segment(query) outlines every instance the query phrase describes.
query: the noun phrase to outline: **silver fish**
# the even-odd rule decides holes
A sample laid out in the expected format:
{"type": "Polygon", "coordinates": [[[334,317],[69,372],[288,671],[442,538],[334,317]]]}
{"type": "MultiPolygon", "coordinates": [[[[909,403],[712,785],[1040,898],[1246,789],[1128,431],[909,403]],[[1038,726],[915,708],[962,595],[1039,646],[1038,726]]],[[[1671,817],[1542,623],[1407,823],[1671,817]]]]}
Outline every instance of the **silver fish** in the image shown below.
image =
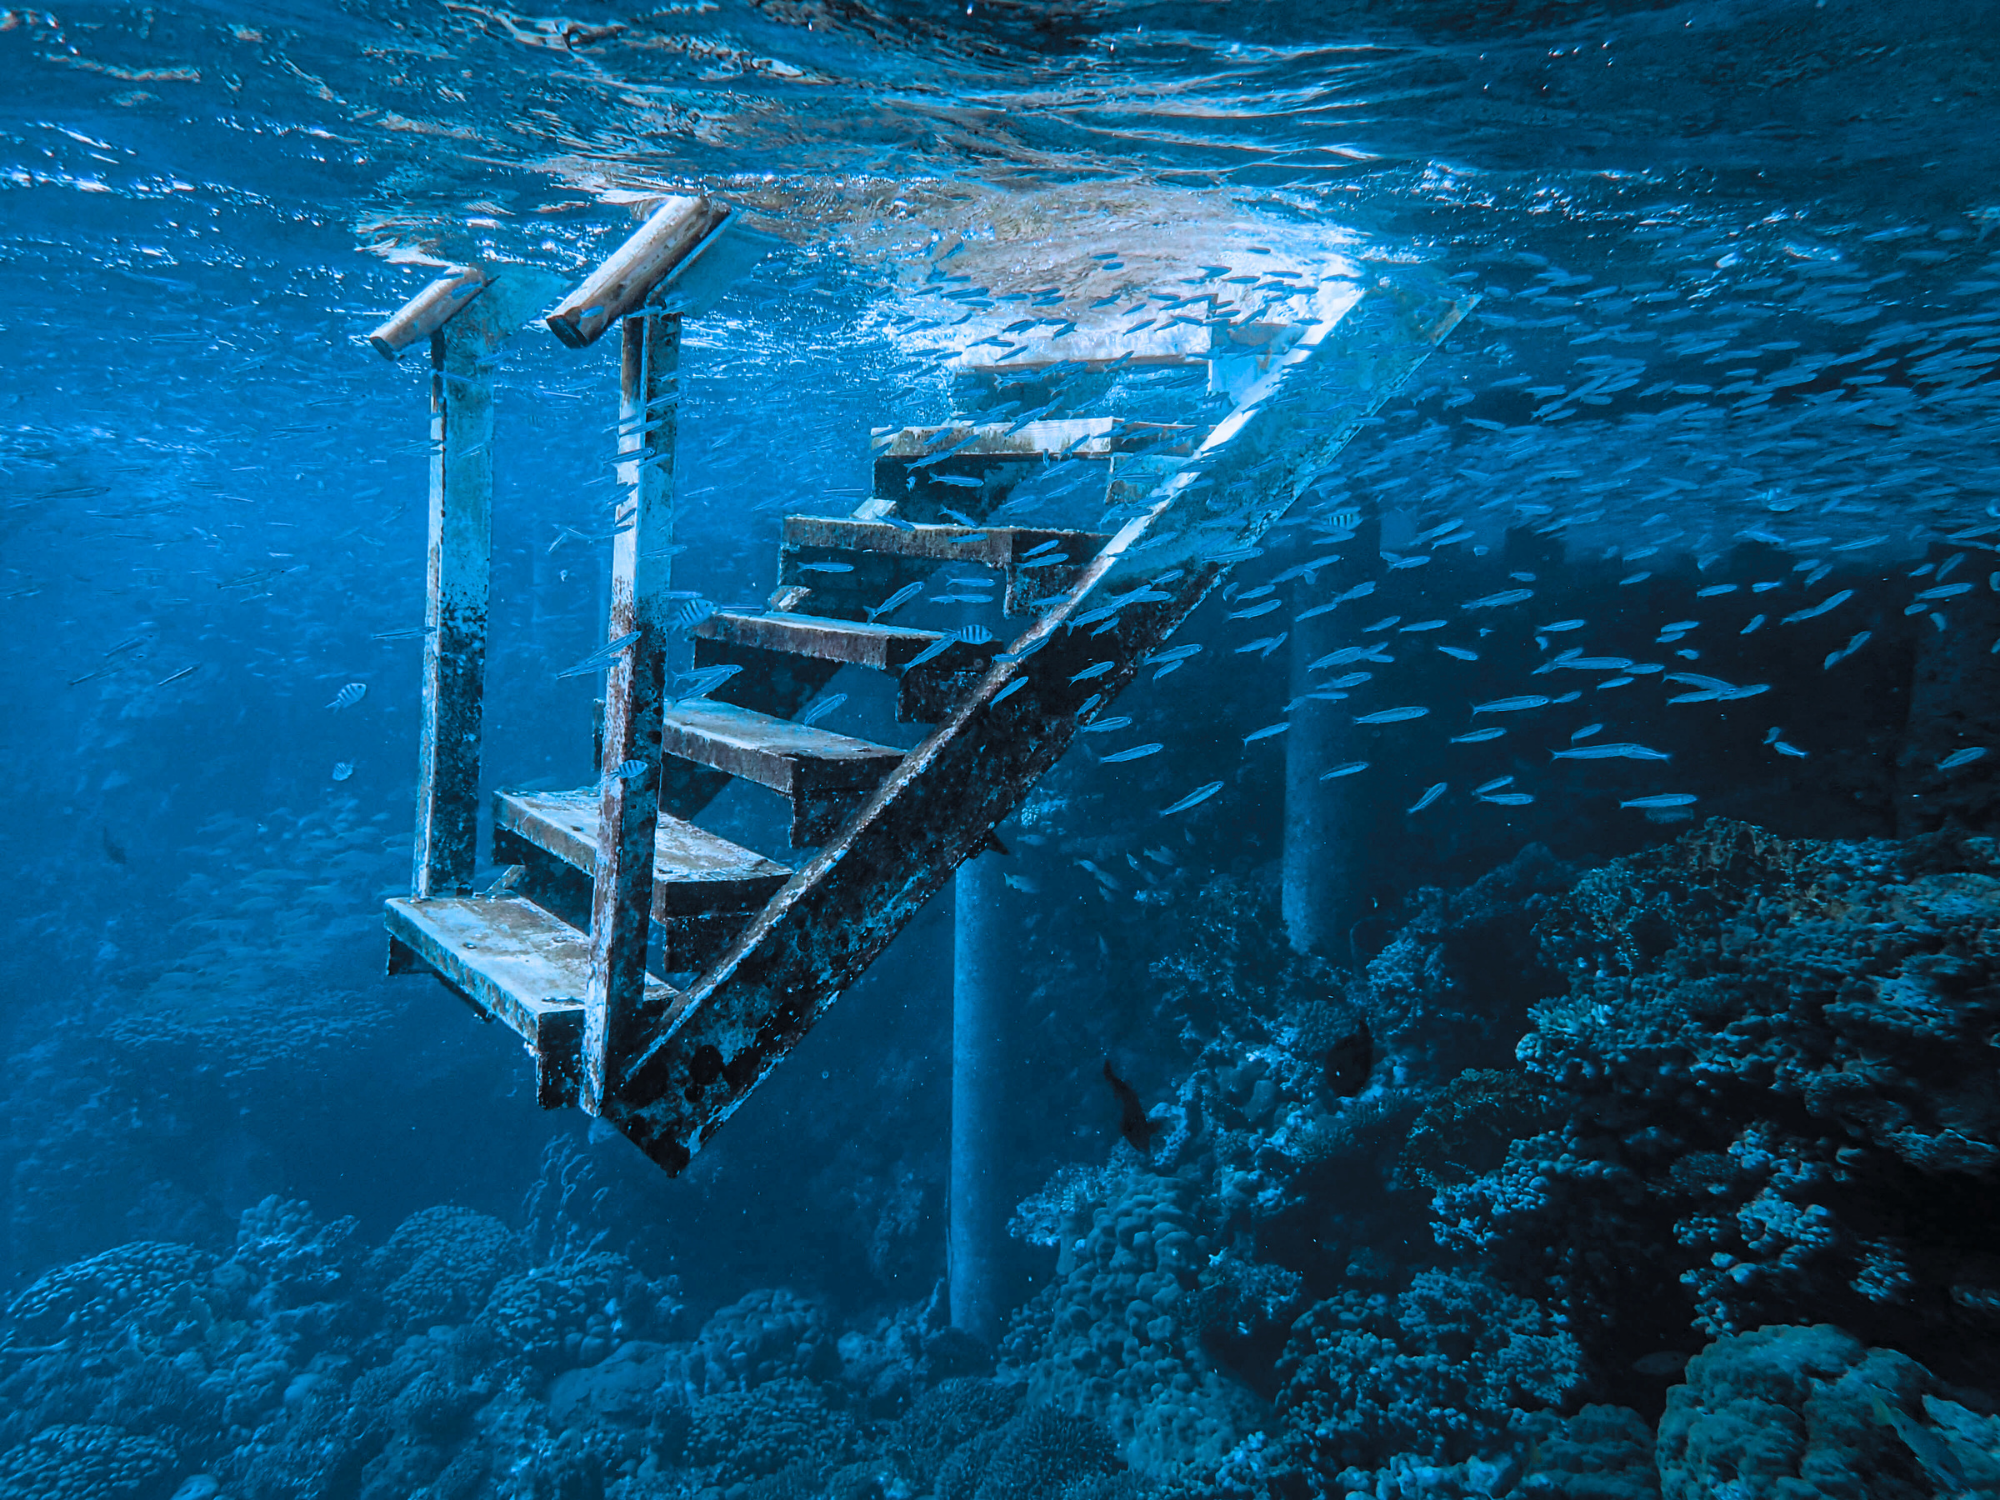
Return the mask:
{"type": "MultiPolygon", "coordinates": [[[[1826,613],[1853,597],[1854,591],[1849,589],[1840,591],[1815,606],[1785,616],[1781,623],[1794,623],[1817,617],[1826,613]]],[[[1930,595],[1918,595],[1919,599],[1930,595]]]]}
{"type": "Polygon", "coordinates": [[[1152,755],[1164,749],[1163,743],[1154,742],[1134,747],[1102,757],[1102,763],[1119,763],[1132,761],[1152,755]]]}
{"type": "Polygon", "coordinates": [[[844,693],[836,693],[814,704],[798,717],[796,723],[808,728],[839,708],[847,699],[848,695],[844,693]]]}
{"type": "Polygon", "coordinates": [[[680,701],[689,701],[705,697],[743,670],[740,665],[718,665],[676,676],[690,683],[689,690],[680,696],[680,701]]]}
{"type": "Polygon", "coordinates": [[[1228,612],[1225,617],[1229,619],[1254,619],[1281,607],[1283,600],[1274,598],[1257,602],[1245,609],[1228,612]]]}
{"type": "Polygon", "coordinates": [[[1495,608],[1527,601],[1533,597],[1534,590],[1521,588],[1499,592],[1466,602],[1460,607],[1467,610],[1495,608]]]}
{"type": "Polygon", "coordinates": [[[1448,783],[1440,782],[1430,786],[1408,810],[1406,814],[1413,814],[1422,810],[1433,804],[1447,789],[1448,783]]]}
{"type": "Polygon", "coordinates": [[[1224,783],[1218,780],[1204,785],[1168,807],[1162,809],[1160,815],[1165,816],[1188,810],[1207,800],[1221,790],[1224,783]]]}
{"type": "Polygon", "coordinates": [[[1623,742],[1610,744],[1593,745],[1551,752],[1552,758],[1581,760],[1628,759],[1654,761],[1668,761],[1672,755],[1634,743],[1623,742]]]}
{"type": "Polygon", "coordinates": [[[867,618],[872,622],[884,615],[889,614],[921,593],[924,587],[923,583],[910,583],[898,589],[879,605],[867,611],[867,618]]]}
{"type": "Polygon", "coordinates": [[[1632,659],[1606,656],[1600,657],[1589,657],[1573,653],[1567,653],[1536,669],[1534,676],[1560,669],[1622,671],[1629,669],[1633,664],[1632,659]]]}
{"type": "Polygon", "coordinates": [[[1394,658],[1383,651],[1380,645],[1342,648],[1317,659],[1308,665],[1309,672],[1327,667],[1347,665],[1364,660],[1380,663],[1393,662],[1394,658]]]}
{"type": "Polygon", "coordinates": [[[640,639],[642,632],[634,631],[613,640],[573,666],[557,673],[558,679],[587,674],[602,666],[613,656],[629,647],[640,639]]]}
{"type": "Polygon", "coordinates": [[[1551,700],[1543,695],[1520,695],[1476,705],[1472,709],[1473,714],[1522,711],[1547,706],[1551,700]]]}
{"type": "Polygon", "coordinates": [[[1673,696],[1668,699],[1669,703],[1728,701],[1759,695],[1769,690],[1769,684],[1737,686],[1720,679],[1694,674],[1667,673],[1666,680],[1694,687],[1697,691],[1673,696]]]}
{"type": "Polygon", "coordinates": [[[1407,721],[1425,716],[1430,712],[1426,706],[1403,706],[1381,710],[1355,718],[1353,723],[1365,725],[1383,724],[1407,721]]]}

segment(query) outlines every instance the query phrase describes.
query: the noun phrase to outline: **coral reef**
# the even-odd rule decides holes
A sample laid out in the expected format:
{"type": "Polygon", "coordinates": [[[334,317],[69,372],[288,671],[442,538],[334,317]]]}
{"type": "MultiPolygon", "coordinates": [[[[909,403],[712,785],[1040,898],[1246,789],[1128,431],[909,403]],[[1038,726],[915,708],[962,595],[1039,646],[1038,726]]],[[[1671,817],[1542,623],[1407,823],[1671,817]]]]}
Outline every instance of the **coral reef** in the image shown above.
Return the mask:
{"type": "Polygon", "coordinates": [[[1541,1306],[1475,1276],[1425,1271],[1397,1297],[1350,1292],[1316,1305],[1296,1322],[1277,1371],[1284,1383],[1276,1404],[1293,1462],[1325,1485],[1347,1470],[1378,1468],[1400,1455],[1433,1464],[1454,1464],[1506,1451],[1538,1428],[1534,1416],[1559,1405],[1582,1380],[1578,1347],[1541,1306]]]}
{"type": "Polygon", "coordinates": [[[1538,930],[1548,966],[1568,977],[1567,991],[1537,1006],[1518,1055],[1556,1110],[1553,1128],[1511,1142],[1503,1163],[1463,1183],[1438,1176],[1437,1233],[1443,1246],[1479,1256],[1519,1287],[1550,1299],[1616,1371],[1653,1349],[1690,1348],[1689,1325],[1711,1336],[1809,1316],[1831,1317],[1864,1339],[1904,1347],[1957,1378],[1991,1382],[2000,1316],[2000,1221],[1989,1186],[2000,1171],[2000,1091],[1987,1058],[2000,1011],[2000,870],[1990,840],[1925,837],[1896,845],[1789,842],[1744,824],[1715,820],[1675,841],[1593,871],[1549,908],[1538,930]]]}
{"type": "Polygon", "coordinates": [[[1136,1170],[1121,1181],[1111,1200],[1071,1212],[1063,1227],[1056,1276],[1019,1315],[1002,1348],[1002,1372],[1024,1379],[1028,1400],[1105,1424],[1136,1471],[1165,1477],[1210,1469],[1262,1421],[1262,1404],[1249,1389],[1217,1367],[1202,1346],[1200,1321],[1188,1315],[1210,1244],[1194,1209],[1196,1193],[1191,1182],[1136,1170]]]}
{"type": "Polygon", "coordinates": [[[839,1369],[841,1358],[821,1307],[785,1288],[754,1291],[714,1314],[701,1328],[687,1357],[685,1380],[694,1392],[741,1390],[784,1379],[809,1381],[827,1377],[839,1369]]]}
{"type": "MultiPolygon", "coordinates": [[[[550,1145],[521,1230],[466,1207],[425,1207],[370,1247],[351,1218],[322,1223],[304,1203],[267,1197],[210,1245],[143,1238],[45,1270],[11,1299],[0,1332],[0,1488],[50,1500],[1142,1500],[1313,1500],[1320,1495],[1547,1500],[1903,1500],[2000,1492],[2000,1421],[1989,1398],[2000,1297],[2000,1097],[1984,1061],[1999,1021],[2000,862],[1987,842],[1936,836],[1895,844],[1806,844],[1719,821],[1577,877],[1535,849],[1460,892],[1424,891],[1360,974],[1284,957],[1205,907],[1217,951],[1174,972],[1227,986],[1171,1100],[1152,1109],[1152,1149],[1059,1168],[1018,1210],[1012,1229],[1054,1262],[994,1353],[949,1326],[942,1292],[861,1309],[788,1285],[740,1291],[687,1333],[679,1283],[636,1266],[605,1203],[611,1170],[568,1137],[550,1145]]],[[[881,1174],[867,1201],[921,1203],[881,1174]]]]}
{"type": "Polygon", "coordinates": [[[74,1424],[47,1427],[26,1443],[0,1455],[0,1491],[14,1500],[137,1500],[160,1489],[159,1481],[173,1470],[174,1457],[169,1447],[152,1439],[131,1435],[113,1426],[74,1424]]]}
{"type": "Polygon", "coordinates": [[[1118,1475],[1122,1465],[1110,1436],[1094,1423],[1046,1405],[1030,1405],[990,1434],[990,1441],[967,1446],[941,1469],[935,1488],[936,1500],[1092,1500],[1104,1493],[1103,1482],[1118,1475]]]}
{"type": "Polygon", "coordinates": [[[367,1275],[403,1328],[460,1322],[481,1308],[499,1280],[518,1265],[522,1255],[511,1231],[496,1219],[460,1207],[438,1206],[421,1210],[404,1221],[368,1262],[367,1275]]]}
{"type": "Polygon", "coordinates": [[[159,1242],[139,1242],[118,1247],[44,1275],[17,1297],[7,1311],[8,1320],[30,1340],[47,1342],[105,1332],[123,1320],[144,1328],[173,1317],[184,1304],[183,1290],[206,1270],[212,1258],[189,1246],[159,1242]]]}
{"type": "Polygon", "coordinates": [[[900,1455],[912,1480],[924,1490],[933,1487],[943,1466],[961,1445],[977,1440],[981,1435],[1006,1425],[1019,1404],[1019,1391],[985,1379],[959,1377],[946,1380],[920,1395],[894,1425],[890,1436],[891,1450],[900,1455]]]}
{"type": "Polygon", "coordinates": [[[599,1363],[629,1339],[668,1330],[679,1310],[671,1279],[656,1282],[640,1276],[623,1256],[600,1251],[572,1254],[518,1273],[496,1284],[479,1315],[479,1322],[510,1355],[546,1370],[599,1363]]]}
{"type": "Polygon", "coordinates": [[[1021,1389],[954,1372],[981,1360],[979,1348],[917,1310],[882,1318],[871,1335],[841,1330],[824,1305],[782,1288],[751,1293],[713,1314],[691,1340],[669,1343],[682,1308],[674,1281],[644,1276],[620,1253],[577,1249],[575,1235],[553,1234],[554,1258],[528,1264],[518,1237],[494,1218],[445,1206],[410,1215],[376,1248],[360,1245],[352,1221],[319,1222],[303,1204],[268,1198],[242,1214],[233,1252],[223,1260],[186,1246],[139,1241],[48,1272],[14,1299],[0,1328],[0,1491],[34,1500],[560,1500],[880,1500],[890,1492],[998,1500],[1073,1492],[1074,1500],[1138,1500],[1111,1435],[1090,1417],[1022,1400],[1021,1389]]]}
{"type": "Polygon", "coordinates": [[[1564,1422],[1559,1431],[1539,1443],[1533,1468],[1523,1477],[1518,1493],[1526,1500],[1658,1500],[1660,1492],[1653,1427],[1635,1411],[1622,1407],[1587,1405],[1564,1422]]]}
{"type": "Polygon", "coordinates": [[[1937,1493],[1887,1415],[1893,1412],[1910,1419],[1934,1380],[1920,1364],[1890,1349],[1865,1349],[1859,1340],[1829,1325],[1767,1327],[1752,1333],[1723,1337],[1689,1362],[1686,1383],[1672,1389],[1658,1435],[1658,1460],[1663,1500],[1706,1500],[1726,1493],[1750,1500],[1808,1500],[1866,1496],[1870,1500],[1914,1500],[1937,1493]]]}
{"type": "MultiPolygon", "coordinates": [[[[1260,950],[1255,909],[1205,916],[1193,956],[1165,960],[1160,967],[1181,987],[1204,979],[1226,991],[1229,1022],[1203,1043],[1176,1101],[1156,1164],[1167,1170],[1194,1166],[1217,1209],[1219,1239],[1329,1275],[1340,1275],[1368,1246],[1401,1240],[1421,1225],[1421,1204],[1394,1193],[1397,1159],[1416,1119],[1461,1070],[1504,1064],[1534,1001],[1560,982],[1538,962],[1533,937],[1536,916],[1573,876],[1545,850],[1533,845],[1504,866],[1459,891],[1424,888],[1411,897],[1409,918],[1358,975],[1345,978],[1324,964],[1260,950]]],[[[1446,1127],[1434,1119],[1427,1140],[1446,1127]]],[[[1281,941],[1265,932],[1264,948],[1281,941]]]]}

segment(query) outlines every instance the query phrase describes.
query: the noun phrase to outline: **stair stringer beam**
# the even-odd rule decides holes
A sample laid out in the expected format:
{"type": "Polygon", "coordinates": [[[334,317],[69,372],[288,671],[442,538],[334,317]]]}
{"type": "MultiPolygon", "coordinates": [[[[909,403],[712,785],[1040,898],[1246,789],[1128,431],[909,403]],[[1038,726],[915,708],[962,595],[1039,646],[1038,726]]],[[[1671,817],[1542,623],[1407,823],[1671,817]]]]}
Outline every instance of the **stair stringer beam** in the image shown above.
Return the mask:
{"type": "Polygon", "coordinates": [[[767,905],[723,955],[672,1004],[656,1037],[637,1054],[613,1060],[604,1116],[669,1173],[678,1173],[820,1017],[1063,754],[1083,722],[1109,704],[1226,574],[1232,562],[1269,529],[1473,304],[1384,287],[1323,289],[1323,315],[1251,390],[1185,467],[1165,481],[1062,596],[767,905]],[[1093,678],[1074,679],[1103,660],[1111,665],[1093,678]]]}

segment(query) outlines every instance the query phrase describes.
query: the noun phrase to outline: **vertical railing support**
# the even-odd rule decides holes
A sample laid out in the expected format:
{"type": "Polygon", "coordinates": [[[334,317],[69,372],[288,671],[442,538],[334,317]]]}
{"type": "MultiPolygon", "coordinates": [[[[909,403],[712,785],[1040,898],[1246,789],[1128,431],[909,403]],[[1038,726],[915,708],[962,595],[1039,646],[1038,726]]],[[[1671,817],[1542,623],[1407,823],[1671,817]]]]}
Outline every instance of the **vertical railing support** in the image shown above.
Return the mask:
{"type": "Polygon", "coordinates": [[[426,620],[413,892],[420,899],[468,893],[475,868],[484,672],[489,601],[493,374],[490,339],[470,323],[452,323],[432,333],[431,456],[426,620]]]}
{"type": "Polygon", "coordinates": [[[661,758],[666,598],[670,577],[680,316],[647,307],[623,321],[619,434],[620,478],[625,487],[616,516],[608,641],[635,638],[611,659],[607,680],[601,754],[600,839],[593,886],[591,976],[585,1011],[580,1105],[591,1114],[601,1114],[612,1069],[636,1052],[649,942],[661,758]]]}

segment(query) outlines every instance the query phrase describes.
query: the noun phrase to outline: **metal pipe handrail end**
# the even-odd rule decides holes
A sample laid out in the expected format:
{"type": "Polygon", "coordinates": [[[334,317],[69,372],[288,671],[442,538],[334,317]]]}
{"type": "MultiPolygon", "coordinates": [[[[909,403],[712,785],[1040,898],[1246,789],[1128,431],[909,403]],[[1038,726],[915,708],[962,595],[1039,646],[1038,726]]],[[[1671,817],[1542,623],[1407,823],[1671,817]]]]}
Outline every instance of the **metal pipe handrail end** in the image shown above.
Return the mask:
{"type": "Polygon", "coordinates": [[[704,196],[677,196],[666,198],[647,220],[544,320],[556,337],[571,348],[585,348],[622,317],[641,306],[655,288],[679,267],[728,217],[730,209],[704,196]]]}
{"type": "Polygon", "coordinates": [[[491,285],[493,279],[481,266],[456,267],[429,284],[399,310],[366,336],[368,343],[386,359],[394,360],[406,349],[436,333],[491,285]]]}

